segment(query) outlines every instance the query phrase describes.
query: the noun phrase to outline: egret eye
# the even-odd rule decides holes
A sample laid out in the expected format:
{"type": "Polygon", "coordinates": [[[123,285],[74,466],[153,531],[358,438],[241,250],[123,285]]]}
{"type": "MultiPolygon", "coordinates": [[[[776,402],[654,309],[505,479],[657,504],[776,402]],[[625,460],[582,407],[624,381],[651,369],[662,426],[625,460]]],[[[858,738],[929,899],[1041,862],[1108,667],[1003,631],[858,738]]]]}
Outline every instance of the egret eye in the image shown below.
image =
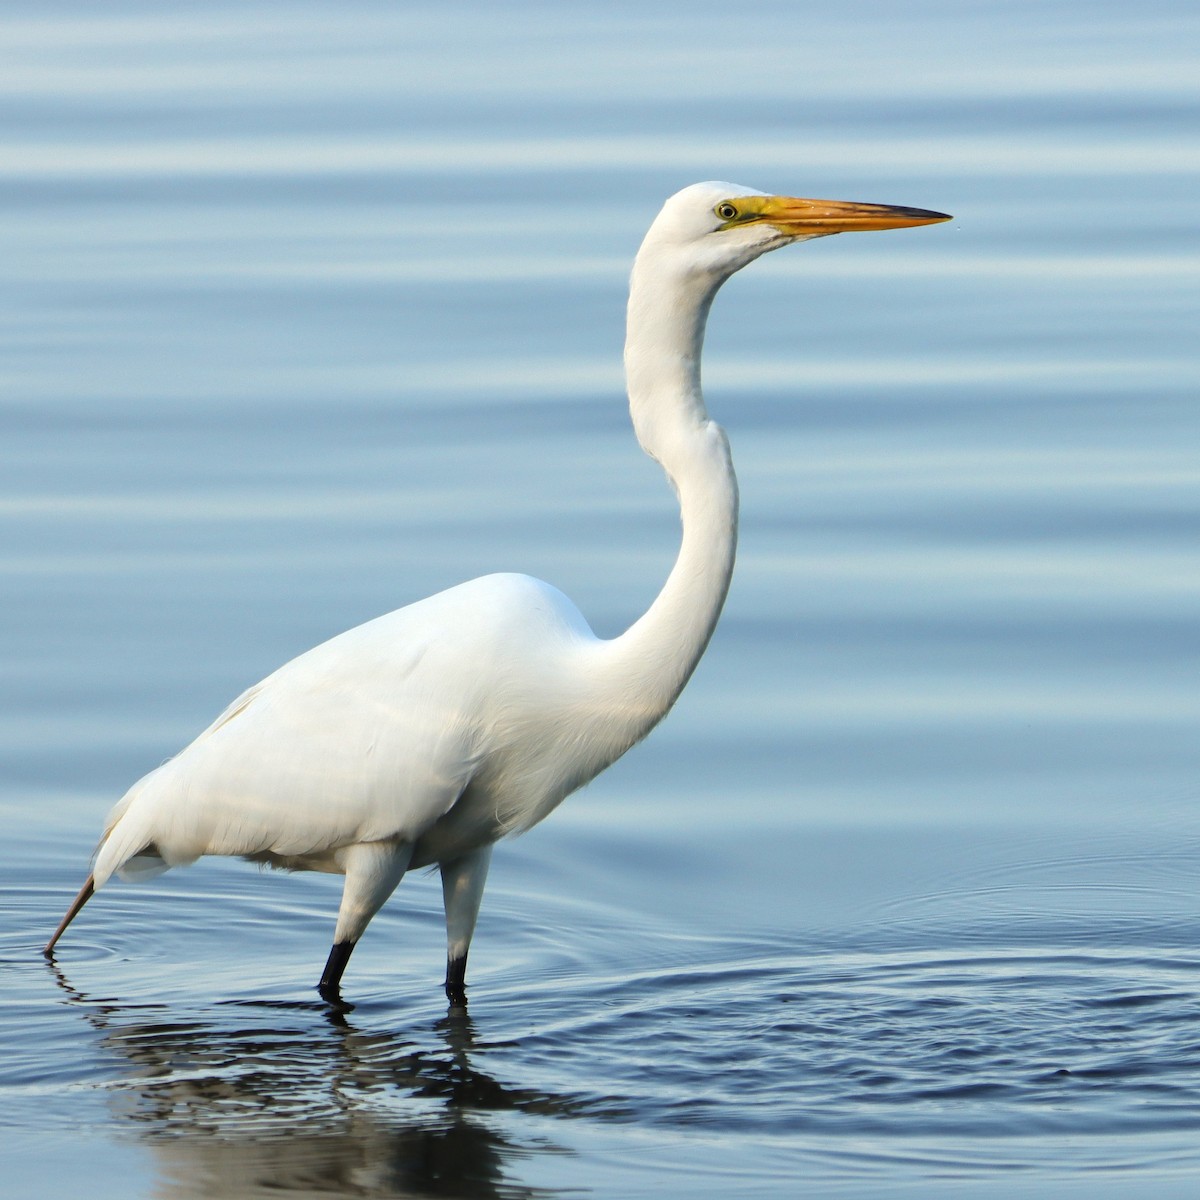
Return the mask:
{"type": "Polygon", "coordinates": [[[735,219],[738,215],[738,210],[736,206],[729,202],[722,202],[716,206],[715,213],[722,219],[727,221],[735,219]]]}

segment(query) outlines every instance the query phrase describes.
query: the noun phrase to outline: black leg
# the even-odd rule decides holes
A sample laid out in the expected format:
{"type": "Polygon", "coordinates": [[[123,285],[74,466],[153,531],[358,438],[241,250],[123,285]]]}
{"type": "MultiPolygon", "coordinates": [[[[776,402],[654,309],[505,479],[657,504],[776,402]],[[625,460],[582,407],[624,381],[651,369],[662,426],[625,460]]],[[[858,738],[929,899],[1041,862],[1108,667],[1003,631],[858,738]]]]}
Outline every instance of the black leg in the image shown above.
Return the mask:
{"type": "Polygon", "coordinates": [[[333,944],[318,987],[319,994],[328,1002],[337,1004],[341,1002],[340,981],[356,944],[353,940],[333,944]]]}
{"type": "Polygon", "coordinates": [[[455,959],[448,960],[445,989],[448,1000],[452,1006],[464,1006],[468,1003],[465,989],[466,955],[455,959]]]}

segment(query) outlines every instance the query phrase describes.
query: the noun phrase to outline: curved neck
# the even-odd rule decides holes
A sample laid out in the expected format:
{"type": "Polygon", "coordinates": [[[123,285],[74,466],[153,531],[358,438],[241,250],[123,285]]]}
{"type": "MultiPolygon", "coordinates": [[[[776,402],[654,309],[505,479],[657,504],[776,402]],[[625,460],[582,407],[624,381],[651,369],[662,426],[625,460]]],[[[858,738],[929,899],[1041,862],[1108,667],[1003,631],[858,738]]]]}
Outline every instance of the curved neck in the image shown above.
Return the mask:
{"type": "Polygon", "coordinates": [[[708,418],[701,391],[700,362],[705,322],[720,279],[701,276],[672,276],[658,260],[650,270],[639,254],[631,280],[625,360],[632,421],[641,447],[661,464],[678,496],[683,528],[680,552],[664,587],[647,612],[622,635],[607,644],[608,670],[605,674],[614,706],[625,714],[631,745],[665,715],[693,672],[712,635],[728,591],[735,559],[738,503],[737,486],[725,432],[708,418]]]}

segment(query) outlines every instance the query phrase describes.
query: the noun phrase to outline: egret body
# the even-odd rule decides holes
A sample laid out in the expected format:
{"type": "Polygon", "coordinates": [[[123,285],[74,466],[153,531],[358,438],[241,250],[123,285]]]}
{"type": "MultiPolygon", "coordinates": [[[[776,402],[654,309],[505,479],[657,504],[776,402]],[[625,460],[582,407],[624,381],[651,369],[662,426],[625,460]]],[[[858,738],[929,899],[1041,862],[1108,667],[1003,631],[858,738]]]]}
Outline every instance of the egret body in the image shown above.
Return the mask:
{"type": "Polygon", "coordinates": [[[709,307],[720,284],[755,257],[789,243],[845,231],[900,228],[948,220],[946,215],[919,209],[778,197],[723,182],[687,187],[666,201],[635,258],[630,285],[625,363],[631,418],[640,444],[663,468],[678,495],[683,529],[679,554],[664,587],[647,612],[618,638],[598,639],[574,604],[549,584],[515,573],[478,578],[351,629],[286,664],[236,699],[193,743],[135,784],[111,812],[88,880],[45,949],[47,956],[78,911],[113,875],[142,880],[205,855],[231,855],[279,868],[341,873],[346,879],[331,949],[318,989],[333,1001],[354,945],[408,869],[437,864],[442,878],[447,930],[447,993],[453,1004],[465,1002],[465,966],[492,851],[499,837],[527,830],[646,735],[668,712],[695,668],[717,623],[733,571],[739,498],[726,435],[707,415],[700,386],[701,347],[709,307]]]}

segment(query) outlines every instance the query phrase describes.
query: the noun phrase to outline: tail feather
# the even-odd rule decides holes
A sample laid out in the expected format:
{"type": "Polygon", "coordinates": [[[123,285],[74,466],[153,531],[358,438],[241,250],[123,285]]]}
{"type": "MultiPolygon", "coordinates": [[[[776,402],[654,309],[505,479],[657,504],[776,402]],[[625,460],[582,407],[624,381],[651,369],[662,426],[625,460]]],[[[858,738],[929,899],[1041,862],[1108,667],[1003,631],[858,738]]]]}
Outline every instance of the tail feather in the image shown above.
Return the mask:
{"type": "Polygon", "coordinates": [[[139,880],[151,878],[168,869],[169,865],[159,854],[142,821],[137,820],[137,814],[131,814],[118,821],[106,835],[97,852],[93,872],[96,889],[100,888],[115,874],[125,880],[139,880]]]}
{"type": "Polygon", "coordinates": [[[161,853],[154,834],[154,804],[137,802],[157,772],[152,772],[132,788],[112,810],[95,857],[93,872],[95,886],[98,890],[115,874],[123,880],[136,881],[151,879],[183,861],[168,861],[161,853]]]}

